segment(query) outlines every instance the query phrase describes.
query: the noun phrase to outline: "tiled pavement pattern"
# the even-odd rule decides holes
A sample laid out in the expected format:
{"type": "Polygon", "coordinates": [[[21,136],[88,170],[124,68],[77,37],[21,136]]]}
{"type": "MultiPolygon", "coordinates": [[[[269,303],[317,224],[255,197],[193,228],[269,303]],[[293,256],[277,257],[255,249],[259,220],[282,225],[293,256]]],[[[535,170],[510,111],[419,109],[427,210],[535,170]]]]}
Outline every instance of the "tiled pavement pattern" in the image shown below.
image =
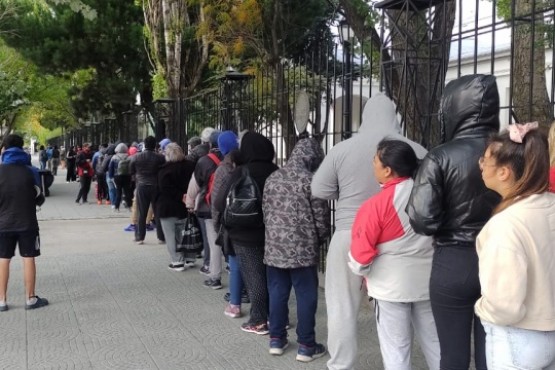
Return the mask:
{"type": "MultiPolygon", "coordinates": [[[[216,291],[202,287],[203,276],[198,273],[198,268],[183,272],[175,272],[167,270],[168,258],[164,245],[157,244],[155,232],[148,232],[145,245],[138,246],[131,242],[132,233],[121,231],[129,222],[127,212],[112,213],[109,206],[92,204],[80,206],[74,203],[78,184],[65,184],[65,171],[60,171],[45,204],[39,214],[42,240],[42,256],[37,259],[38,280],[36,293],[49,299],[51,305],[32,311],[24,310],[23,284],[20,257],[13,258],[9,294],[10,311],[0,313],[0,369],[308,369],[324,369],[328,356],[306,364],[295,361],[296,348],[294,294],[291,299],[291,322],[293,326],[289,333],[292,344],[281,357],[268,355],[268,337],[243,332],[238,328],[244,319],[230,319],[223,315],[227,276],[223,276],[224,289],[216,291]]],[[[360,316],[359,369],[382,369],[371,305],[364,302],[360,316]]],[[[317,318],[317,340],[326,343],[326,308],[322,289],[317,318]]],[[[419,349],[414,354],[415,369],[426,369],[419,349]]],[[[249,305],[244,305],[243,312],[247,312],[249,305]]]]}

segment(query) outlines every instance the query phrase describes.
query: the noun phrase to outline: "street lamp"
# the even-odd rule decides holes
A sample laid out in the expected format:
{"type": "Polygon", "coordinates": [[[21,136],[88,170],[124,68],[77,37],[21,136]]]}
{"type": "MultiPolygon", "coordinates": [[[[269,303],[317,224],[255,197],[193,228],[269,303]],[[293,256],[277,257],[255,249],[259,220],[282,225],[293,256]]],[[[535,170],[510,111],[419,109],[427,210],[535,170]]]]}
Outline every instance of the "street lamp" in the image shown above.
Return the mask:
{"type": "Polygon", "coordinates": [[[343,138],[346,139],[352,136],[352,76],[351,49],[354,38],[354,33],[345,19],[339,22],[339,35],[343,50],[345,62],[343,72],[343,84],[344,98],[342,106],[343,110],[344,128],[343,138]]]}

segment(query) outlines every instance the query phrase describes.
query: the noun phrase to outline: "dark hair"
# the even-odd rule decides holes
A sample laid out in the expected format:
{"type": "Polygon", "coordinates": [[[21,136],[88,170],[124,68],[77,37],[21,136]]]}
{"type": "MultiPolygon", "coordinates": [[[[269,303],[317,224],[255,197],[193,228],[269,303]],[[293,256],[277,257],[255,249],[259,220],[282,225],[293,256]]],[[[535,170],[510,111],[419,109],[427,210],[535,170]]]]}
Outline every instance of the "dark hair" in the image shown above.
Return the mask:
{"type": "Polygon", "coordinates": [[[417,170],[419,165],[419,161],[412,147],[407,143],[403,141],[388,139],[386,138],[379,142],[377,148],[377,155],[384,166],[391,168],[393,172],[400,177],[413,177],[417,170]]]}
{"type": "Polygon", "coordinates": [[[511,140],[508,131],[494,135],[488,140],[488,145],[492,158],[494,158],[497,166],[507,165],[513,170],[516,182],[514,186],[509,193],[494,210],[494,214],[503,210],[517,201],[517,198],[523,198],[535,194],[543,193],[549,189],[549,171],[550,167],[549,156],[549,147],[546,134],[540,130],[536,129],[532,129],[526,134],[521,143],[517,143],[511,140]]]}
{"type": "Polygon", "coordinates": [[[150,150],[154,150],[156,147],[156,139],[152,136],[147,136],[144,141],[144,145],[145,149],[150,150]]]}
{"type": "Polygon", "coordinates": [[[23,148],[24,142],[22,137],[18,135],[14,134],[9,134],[11,135],[6,136],[3,142],[3,146],[7,149],[14,147],[21,148],[23,148]]]}

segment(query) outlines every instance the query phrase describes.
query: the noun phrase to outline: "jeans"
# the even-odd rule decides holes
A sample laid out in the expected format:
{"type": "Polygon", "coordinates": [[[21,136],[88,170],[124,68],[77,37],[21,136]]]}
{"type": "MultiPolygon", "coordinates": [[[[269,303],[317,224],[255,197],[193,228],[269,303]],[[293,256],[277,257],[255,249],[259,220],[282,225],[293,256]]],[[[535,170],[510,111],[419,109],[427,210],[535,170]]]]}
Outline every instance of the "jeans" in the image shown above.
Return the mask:
{"type": "Polygon", "coordinates": [[[106,176],[106,182],[108,186],[108,191],[109,199],[112,204],[114,204],[116,201],[117,194],[116,185],[113,178],[110,178],[107,173],[106,176]]]}
{"type": "Polygon", "coordinates": [[[440,369],[445,370],[465,370],[469,368],[471,352],[471,337],[474,330],[475,364],[477,370],[487,370],[485,354],[485,332],[479,319],[474,313],[474,305],[481,295],[481,291],[478,273],[478,257],[474,246],[450,246],[436,248],[434,252],[430,283],[430,300],[440,342],[441,354],[440,369]]]}
{"type": "Polygon", "coordinates": [[[486,322],[482,322],[486,333],[486,352],[488,370],[527,369],[542,369],[555,370],[555,331],[541,331],[529,330],[507,326],[499,326],[486,322]]]}
{"type": "Polygon", "coordinates": [[[230,270],[229,283],[230,299],[230,303],[234,305],[241,305],[241,300],[243,285],[243,280],[241,275],[239,259],[233,255],[229,255],[228,259],[230,270]]]}
{"type": "Polygon", "coordinates": [[[296,331],[298,343],[311,347],[315,346],[315,316],[317,308],[318,298],[318,279],[317,266],[306,267],[291,269],[284,269],[268,266],[267,273],[269,300],[269,307],[270,337],[281,338],[286,338],[287,334],[286,330],[286,326],[288,322],[289,311],[288,304],[291,288],[294,286],[297,303],[297,324],[296,331]]]}

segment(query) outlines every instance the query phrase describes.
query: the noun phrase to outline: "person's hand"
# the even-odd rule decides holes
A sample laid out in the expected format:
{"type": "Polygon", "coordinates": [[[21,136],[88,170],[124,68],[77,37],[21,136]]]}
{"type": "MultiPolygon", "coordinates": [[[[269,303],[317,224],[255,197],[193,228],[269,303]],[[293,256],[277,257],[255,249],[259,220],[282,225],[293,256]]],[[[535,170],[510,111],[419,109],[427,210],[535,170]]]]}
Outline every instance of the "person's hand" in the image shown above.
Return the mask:
{"type": "Polygon", "coordinates": [[[191,214],[195,213],[194,212],[194,209],[192,208],[187,208],[187,211],[191,214]]]}

